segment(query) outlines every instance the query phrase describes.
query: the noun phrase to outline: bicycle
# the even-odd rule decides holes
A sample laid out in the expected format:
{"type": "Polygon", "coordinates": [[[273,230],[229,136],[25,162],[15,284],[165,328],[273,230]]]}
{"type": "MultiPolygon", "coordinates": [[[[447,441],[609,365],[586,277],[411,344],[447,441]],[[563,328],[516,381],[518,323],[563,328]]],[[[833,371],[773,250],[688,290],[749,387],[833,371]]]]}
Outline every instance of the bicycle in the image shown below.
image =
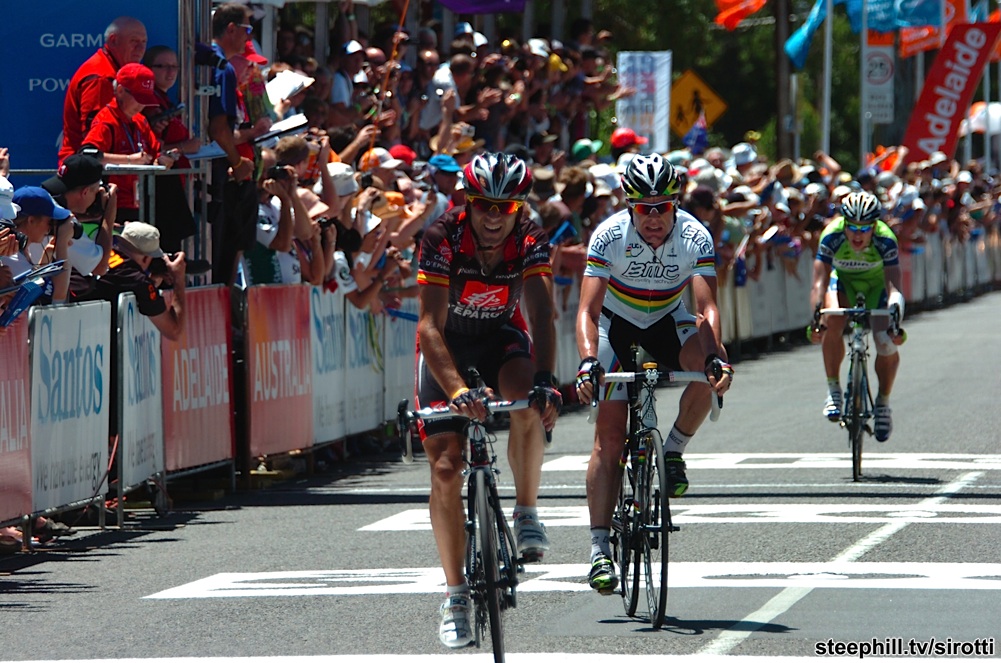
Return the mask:
{"type": "MultiPolygon", "coordinates": [[[[604,383],[627,382],[629,410],[629,431],[620,462],[623,471],[618,499],[612,520],[612,536],[613,554],[620,567],[620,590],[627,616],[634,617],[637,611],[642,580],[647,600],[650,624],[656,631],[665,623],[668,589],[669,535],[681,529],[672,523],[662,437],[657,427],[655,390],[659,383],[679,384],[709,381],[704,372],[660,371],[656,362],[645,362],[641,371],[604,373],[604,383]]],[[[711,421],[718,420],[723,398],[712,398],[711,421]]],[[[593,422],[597,404],[595,397],[587,420],[593,422]]],[[[638,360],[638,347],[633,346],[634,362],[638,360]]],[[[596,376],[591,376],[592,384],[597,384],[596,376]]]]}
{"type": "MultiPolygon", "coordinates": [[[[465,573],[473,602],[475,645],[480,649],[488,624],[495,663],[504,663],[504,650],[502,612],[515,606],[519,572],[523,571],[524,558],[518,558],[515,539],[501,508],[496,479],[500,472],[495,466],[497,457],[493,448],[494,436],[488,433],[484,423],[469,419],[466,430],[468,446],[466,454],[467,502],[465,573]]],[[[398,404],[397,417],[398,430],[405,440],[404,463],[413,463],[411,438],[408,433],[411,425],[420,420],[428,421],[459,416],[447,407],[426,407],[419,410],[408,411],[408,400],[403,400],[398,404]]],[[[489,414],[507,412],[534,406],[538,399],[529,398],[515,401],[494,400],[484,402],[489,414]]]]}
{"type": "Polygon", "coordinates": [[[864,436],[875,434],[870,424],[874,414],[875,401],[872,397],[868,375],[868,361],[869,335],[872,317],[889,317],[888,334],[899,335],[902,331],[899,326],[899,308],[895,306],[885,309],[866,309],[864,294],[858,293],[855,308],[817,308],[812,329],[815,333],[824,329],[819,320],[819,315],[842,315],[847,317],[846,331],[849,336],[850,355],[848,377],[840,426],[848,431],[849,445],[852,455],[852,475],[854,483],[862,479],[862,455],[864,436]]]}

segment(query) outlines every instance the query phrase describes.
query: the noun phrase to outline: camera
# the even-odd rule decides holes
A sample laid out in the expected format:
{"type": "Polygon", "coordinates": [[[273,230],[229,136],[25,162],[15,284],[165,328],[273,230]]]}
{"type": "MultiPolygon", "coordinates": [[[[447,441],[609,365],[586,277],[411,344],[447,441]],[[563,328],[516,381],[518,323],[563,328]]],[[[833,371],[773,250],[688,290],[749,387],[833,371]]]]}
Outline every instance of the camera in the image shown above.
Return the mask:
{"type": "Polygon", "coordinates": [[[10,220],[0,220],[0,228],[9,228],[13,233],[17,240],[19,251],[23,252],[28,244],[28,237],[24,234],[17,230],[14,222],[10,220]]]}
{"type": "Polygon", "coordinates": [[[360,180],[360,185],[362,190],[366,189],[373,186],[374,180],[374,175],[370,172],[366,172],[361,175],[360,180]]]}
{"type": "Polygon", "coordinates": [[[276,165],[269,169],[267,173],[267,179],[272,179],[277,181],[286,180],[289,178],[289,174],[283,165],[276,165]]]}
{"type": "Polygon", "coordinates": [[[100,186],[92,204],[87,209],[84,214],[84,218],[103,218],[105,212],[106,198],[110,193],[107,185],[103,183],[100,186]]]}
{"type": "Polygon", "coordinates": [[[321,217],[316,220],[322,231],[332,226],[336,226],[337,222],[336,218],[325,217],[321,217]]]}

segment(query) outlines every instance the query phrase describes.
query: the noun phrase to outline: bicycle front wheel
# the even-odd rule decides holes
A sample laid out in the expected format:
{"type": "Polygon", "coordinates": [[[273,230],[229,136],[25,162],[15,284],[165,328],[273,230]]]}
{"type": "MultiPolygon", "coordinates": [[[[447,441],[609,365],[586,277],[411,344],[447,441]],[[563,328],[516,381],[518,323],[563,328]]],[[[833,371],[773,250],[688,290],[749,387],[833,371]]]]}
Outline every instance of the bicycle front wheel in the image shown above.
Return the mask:
{"type": "Polygon", "coordinates": [[[669,537],[672,527],[669,508],[669,495],[665,462],[661,437],[657,430],[651,429],[642,433],[647,435],[647,463],[644,469],[645,481],[639,528],[640,551],[643,557],[643,575],[649,611],[650,623],[654,629],[660,629],[665,622],[668,591],[668,567],[669,537]]]}
{"type": "Polygon", "coordinates": [[[622,478],[613,526],[616,533],[615,560],[619,565],[621,592],[625,612],[630,618],[635,615],[639,600],[640,560],[636,533],[637,521],[633,508],[634,485],[635,481],[633,466],[629,463],[622,471],[622,478]]]}
{"type": "Polygon", "coordinates": [[[862,454],[864,431],[865,386],[865,374],[866,368],[864,355],[853,352],[851,362],[851,397],[849,407],[851,408],[848,425],[852,458],[852,474],[854,483],[860,481],[862,477],[862,454]]]}
{"type": "MultiPolygon", "coordinates": [[[[495,663],[504,663],[504,647],[501,603],[503,599],[504,585],[501,578],[498,560],[498,548],[496,515],[490,503],[489,490],[486,477],[481,474],[475,482],[475,499],[474,504],[475,520],[474,524],[479,546],[478,553],[483,573],[483,584],[478,594],[485,606],[489,621],[490,632],[495,663]]],[[[482,615],[481,611],[477,605],[477,619],[482,615]]]]}

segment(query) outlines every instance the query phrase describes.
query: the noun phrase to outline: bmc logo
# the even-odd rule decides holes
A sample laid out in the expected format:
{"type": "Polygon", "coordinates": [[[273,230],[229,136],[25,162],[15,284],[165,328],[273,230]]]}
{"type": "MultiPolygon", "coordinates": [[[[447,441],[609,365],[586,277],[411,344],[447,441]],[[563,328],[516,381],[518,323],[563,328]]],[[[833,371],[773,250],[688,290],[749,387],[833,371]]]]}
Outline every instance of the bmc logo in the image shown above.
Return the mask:
{"type": "Polygon", "coordinates": [[[474,281],[468,281],[465,286],[459,302],[466,306],[481,308],[506,308],[510,294],[507,286],[489,285],[474,281]]]}

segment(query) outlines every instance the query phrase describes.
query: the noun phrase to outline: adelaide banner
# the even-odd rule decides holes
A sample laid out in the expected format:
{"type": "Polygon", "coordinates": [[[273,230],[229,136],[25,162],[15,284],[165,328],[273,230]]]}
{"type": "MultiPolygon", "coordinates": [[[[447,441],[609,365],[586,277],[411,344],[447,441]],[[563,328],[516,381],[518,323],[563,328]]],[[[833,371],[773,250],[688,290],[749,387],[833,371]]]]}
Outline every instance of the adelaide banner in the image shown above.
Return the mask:
{"type": "Polygon", "coordinates": [[[945,44],[939,52],[925,81],[920,98],[911,114],[903,143],[908,148],[907,161],[925,161],[933,152],[940,151],[950,157],[954,154],[958,139],[958,130],[983,71],[1001,31],[1001,23],[957,24],[950,32],[945,44]]]}

